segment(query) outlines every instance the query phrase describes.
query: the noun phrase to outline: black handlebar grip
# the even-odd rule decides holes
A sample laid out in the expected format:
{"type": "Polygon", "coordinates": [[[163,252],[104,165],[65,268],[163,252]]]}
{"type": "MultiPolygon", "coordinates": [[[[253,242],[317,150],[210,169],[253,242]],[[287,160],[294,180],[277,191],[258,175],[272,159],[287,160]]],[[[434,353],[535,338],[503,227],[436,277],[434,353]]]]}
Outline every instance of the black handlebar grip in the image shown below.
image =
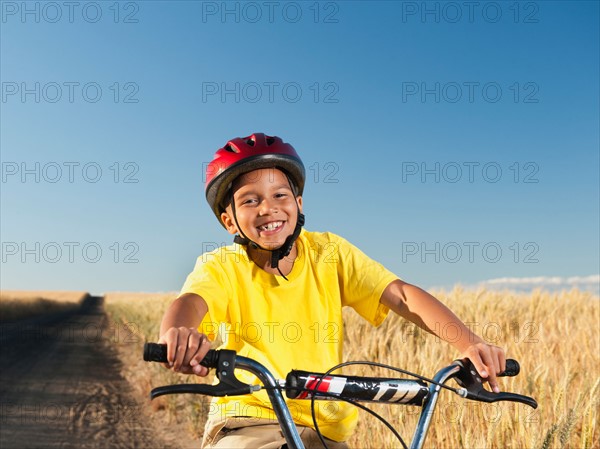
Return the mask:
{"type": "Polygon", "coordinates": [[[144,346],[143,360],[147,362],[155,362],[168,363],[167,356],[167,345],[163,344],[151,343],[145,343],[144,346]]]}
{"type": "Polygon", "coordinates": [[[519,374],[520,370],[520,366],[518,362],[516,360],[512,359],[507,359],[506,362],[506,367],[505,371],[499,374],[498,376],[503,377],[511,377],[516,376],[519,374]]]}
{"type": "MultiPolygon", "coordinates": [[[[143,360],[149,362],[153,362],[168,363],[167,354],[167,344],[145,343],[144,346],[143,360]]],[[[209,350],[205,357],[200,363],[202,365],[209,368],[215,368],[218,363],[218,353],[214,350],[209,350]]]]}

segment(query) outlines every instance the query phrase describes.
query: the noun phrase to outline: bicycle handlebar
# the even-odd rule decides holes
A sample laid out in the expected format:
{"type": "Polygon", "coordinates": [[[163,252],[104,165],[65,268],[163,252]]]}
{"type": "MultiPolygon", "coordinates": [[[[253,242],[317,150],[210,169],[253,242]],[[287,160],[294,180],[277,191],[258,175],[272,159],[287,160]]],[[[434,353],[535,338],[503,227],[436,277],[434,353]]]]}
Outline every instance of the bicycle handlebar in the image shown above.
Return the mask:
{"type": "MultiPolygon", "coordinates": [[[[154,343],[145,343],[143,357],[144,361],[153,362],[168,363],[167,354],[167,345],[154,343]]],[[[517,376],[520,372],[520,366],[517,360],[511,359],[506,359],[506,367],[505,371],[497,375],[499,377],[512,377],[517,376]]],[[[219,350],[209,350],[204,358],[200,363],[202,365],[208,368],[216,368],[218,363],[219,350]]]]}
{"type": "Polygon", "coordinates": [[[418,380],[383,378],[374,377],[331,375],[326,375],[319,373],[313,373],[305,371],[293,370],[286,376],[285,387],[286,396],[290,399],[311,399],[313,396],[317,399],[345,400],[392,403],[410,405],[422,405],[429,393],[426,382],[418,380]]]}
{"type": "MultiPolygon", "coordinates": [[[[453,364],[438,371],[428,387],[425,382],[418,380],[355,377],[319,374],[302,371],[290,371],[284,384],[276,380],[266,367],[252,359],[237,355],[235,351],[227,350],[210,350],[200,364],[209,368],[215,368],[219,383],[215,385],[196,384],[171,385],[152,389],[151,399],[165,394],[192,393],[214,396],[229,396],[250,394],[262,387],[245,384],[237,379],[234,372],[235,368],[243,369],[257,376],[266,388],[282,431],[290,449],[304,449],[303,445],[281,391],[284,389],[289,399],[309,399],[314,395],[315,399],[331,399],[412,404],[421,406],[422,409],[410,449],[422,449],[441,388],[447,388],[465,398],[485,402],[507,401],[520,402],[537,409],[537,403],[533,398],[513,393],[493,393],[483,388],[483,380],[468,359],[456,360],[453,364]],[[452,377],[464,388],[458,390],[444,385],[452,377]]],[[[145,343],[143,360],[167,363],[167,346],[163,344],[145,343]]],[[[515,376],[521,371],[518,362],[509,358],[506,362],[506,370],[497,376],[515,376]]]]}
{"type": "MultiPolygon", "coordinates": [[[[149,362],[168,363],[167,354],[167,345],[154,343],[145,343],[144,348],[143,360],[149,362]]],[[[506,359],[506,370],[498,375],[500,377],[510,377],[517,376],[520,372],[520,366],[517,360],[511,359],[506,359]]],[[[217,368],[219,350],[210,349],[207,353],[203,360],[199,363],[208,368],[217,368]]]]}
{"type": "MultiPolygon", "coordinates": [[[[287,375],[285,386],[286,396],[291,399],[310,399],[313,393],[319,399],[350,399],[362,401],[401,403],[405,404],[422,405],[429,395],[427,384],[416,380],[343,376],[325,376],[321,374],[294,370],[287,375]]],[[[217,373],[220,383],[216,385],[190,384],[155,388],[151,394],[153,398],[164,394],[177,393],[196,393],[214,396],[228,396],[250,394],[258,388],[239,382],[232,372],[236,365],[236,360],[242,359],[249,364],[249,359],[238,356],[232,351],[220,350],[210,350],[200,363],[208,368],[218,368],[217,373]]],[[[464,389],[461,395],[469,399],[484,402],[508,401],[524,403],[536,409],[537,403],[533,399],[522,395],[510,393],[493,393],[483,388],[483,381],[469,360],[456,360],[453,364],[461,368],[451,375],[464,389]]],[[[167,345],[147,342],[144,346],[144,360],[149,361],[167,363],[167,345]]],[[[506,359],[506,370],[497,377],[516,376],[520,371],[520,365],[515,359],[506,359]]]]}

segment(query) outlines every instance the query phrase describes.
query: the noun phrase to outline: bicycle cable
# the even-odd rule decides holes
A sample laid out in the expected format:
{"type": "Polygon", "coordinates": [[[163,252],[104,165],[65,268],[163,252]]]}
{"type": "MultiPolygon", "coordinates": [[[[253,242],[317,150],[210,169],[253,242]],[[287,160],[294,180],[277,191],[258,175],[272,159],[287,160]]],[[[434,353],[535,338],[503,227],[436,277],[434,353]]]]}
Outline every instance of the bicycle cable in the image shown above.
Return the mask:
{"type": "MultiPolygon", "coordinates": [[[[377,413],[365,406],[355,401],[349,399],[343,398],[338,398],[343,401],[351,404],[367,412],[381,421],[394,435],[398,439],[402,445],[404,449],[408,449],[408,448],[401,436],[393,427],[387,420],[377,413]]],[[[314,406],[315,402],[316,395],[311,396],[311,414],[315,428],[315,431],[319,437],[325,449],[329,449],[326,443],[317,423],[316,415],[314,406]]],[[[321,378],[317,383],[316,388],[318,387],[323,378],[321,378]]]]}
{"type": "Polygon", "coordinates": [[[346,366],[357,365],[365,365],[378,367],[398,372],[402,374],[408,375],[427,382],[448,390],[453,392],[459,395],[459,396],[463,396],[463,392],[464,388],[455,388],[436,381],[432,379],[411,372],[406,370],[385,364],[377,362],[363,361],[350,361],[341,363],[330,369],[327,373],[329,374],[330,372],[346,366]]]}
{"type": "MultiPolygon", "coordinates": [[[[404,449],[409,449],[400,435],[386,419],[372,410],[361,404],[359,404],[355,401],[345,400],[345,402],[348,402],[364,410],[381,421],[387,428],[391,430],[394,435],[399,441],[404,449]]],[[[313,390],[317,392],[322,381],[333,372],[346,366],[357,365],[379,366],[380,367],[387,368],[389,366],[375,362],[354,362],[345,362],[337,365],[331,368],[325,373],[321,377],[317,382],[313,390]]],[[[311,413],[315,430],[325,449],[329,449],[318,426],[315,410],[315,400],[317,395],[313,394],[311,397],[311,413]]],[[[404,374],[412,375],[414,373],[404,372],[404,374]]]]}

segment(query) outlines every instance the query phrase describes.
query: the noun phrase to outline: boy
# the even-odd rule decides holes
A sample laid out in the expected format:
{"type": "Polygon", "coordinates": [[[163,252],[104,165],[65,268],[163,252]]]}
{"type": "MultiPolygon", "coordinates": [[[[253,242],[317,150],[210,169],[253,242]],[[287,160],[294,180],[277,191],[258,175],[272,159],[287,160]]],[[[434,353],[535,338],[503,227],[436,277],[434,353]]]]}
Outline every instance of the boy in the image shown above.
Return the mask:
{"type": "MultiPolygon", "coordinates": [[[[304,167],[294,148],[279,138],[257,133],[249,137],[232,139],[218,151],[207,169],[206,197],[215,215],[230,234],[235,235],[234,245],[223,247],[200,257],[177,298],[162,318],[160,342],[167,344],[169,367],[178,372],[207,376],[208,370],[199,364],[210,347],[210,339],[222,323],[227,323],[224,347],[257,360],[271,370],[276,378],[283,378],[292,368],[322,373],[342,361],[342,306],[349,306],[375,326],[382,323],[390,309],[430,332],[452,325],[461,330],[459,340],[451,342],[463,355],[471,360],[482,377],[486,378],[494,391],[499,391],[495,375],[506,368],[503,349],[487,344],[472,332],[448,309],[428,293],[403,281],[340,237],[330,233],[309,232],[302,229],[304,223],[302,195],[305,177],[304,167]]],[[[264,392],[240,397],[214,399],[204,436],[203,448],[281,448],[285,443],[264,392]]],[[[332,402],[328,408],[316,408],[319,427],[331,449],[343,449],[356,424],[357,414],[356,408],[341,402],[332,402]]],[[[313,429],[309,401],[287,401],[306,448],[323,447],[313,429]]],[[[243,382],[256,383],[252,375],[245,373],[238,375],[243,382]]]]}

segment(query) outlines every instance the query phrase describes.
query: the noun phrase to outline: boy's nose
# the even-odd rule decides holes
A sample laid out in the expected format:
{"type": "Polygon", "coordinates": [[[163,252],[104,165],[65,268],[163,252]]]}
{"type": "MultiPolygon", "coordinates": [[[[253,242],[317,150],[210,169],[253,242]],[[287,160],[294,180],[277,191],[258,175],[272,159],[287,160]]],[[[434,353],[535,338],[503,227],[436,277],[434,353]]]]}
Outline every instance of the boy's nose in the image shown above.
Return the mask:
{"type": "Polygon", "coordinates": [[[262,215],[260,216],[271,214],[275,212],[275,207],[268,199],[264,199],[260,204],[259,211],[259,215],[262,215]]]}

